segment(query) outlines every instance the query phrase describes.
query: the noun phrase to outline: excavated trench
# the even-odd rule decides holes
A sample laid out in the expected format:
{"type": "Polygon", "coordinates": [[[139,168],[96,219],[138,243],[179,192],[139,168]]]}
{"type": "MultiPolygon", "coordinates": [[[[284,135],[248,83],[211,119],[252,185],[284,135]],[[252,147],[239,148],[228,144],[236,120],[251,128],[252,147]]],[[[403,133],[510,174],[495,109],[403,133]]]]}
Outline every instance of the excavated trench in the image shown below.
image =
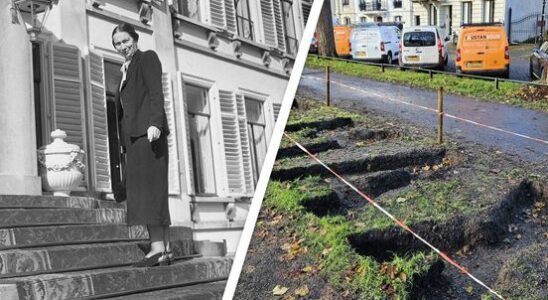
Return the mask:
{"type": "MultiPolygon", "coordinates": [[[[306,145],[306,149],[312,153],[316,153],[336,149],[340,149],[341,147],[339,143],[335,140],[329,140],[321,142],[309,144],[306,145]]],[[[296,146],[292,146],[284,148],[280,148],[277,155],[277,159],[281,159],[283,158],[299,156],[305,154],[299,147],[295,145],[296,146]]]]}
{"type": "Polygon", "coordinates": [[[295,132],[301,130],[305,128],[312,128],[317,131],[326,130],[331,130],[336,129],[347,126],[353,126],[353,120],[348,117],[339,117],[330,119],[318,121],[308,122],[302,122],[291,124],[286,125],[285,130],[287,132],[295,132]]]}

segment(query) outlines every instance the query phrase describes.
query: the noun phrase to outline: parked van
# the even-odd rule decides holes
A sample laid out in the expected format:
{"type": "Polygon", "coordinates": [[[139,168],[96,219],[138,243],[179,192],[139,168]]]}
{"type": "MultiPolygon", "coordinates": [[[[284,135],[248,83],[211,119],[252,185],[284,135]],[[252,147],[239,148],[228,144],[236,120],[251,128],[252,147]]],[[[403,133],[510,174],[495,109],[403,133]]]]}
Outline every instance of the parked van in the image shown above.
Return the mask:
{"type": "Polygon", "coordinates": [[[470,24],[462,26],[459,35],[456,52],[456,62],[455,62],[457,73],[501,74],[505,77],[509,77],[509,68],[510,62],[507,38],[504,28],[501,23],[490,23],[486,24],[470,24]]]}
{"type": "Polygon", "coordinates": [[[373,23],[358,26],[353,28],[350,37],[351,50],[350,53],[353,59],[379,61],[383,61],[391,64],[397,61],[399,54],[399,38],[400,32],[398,28],[394,26],[379,26],[373,23]]]}
{"type": "Polygon", "coordinates": [[[334,33],[334,38],[335,42],[336,52],[339,57],[348,57],[350,54],[350,34],[352,30],[352,28],[348,26],[335,26],[333,27],[334,33]]]}
{"type": "Polygon", "coordinates": [[[438,68],[443,69],[446,64],[447,66],[448,59],[447,42],[449,38],[440,34],[442,32],[438,27],[432,26],[418,26],[405,28],[402,33],[402,38],[400,42],[400,49],[401,53],[400,58],[400,65],[405,66],[414,66],[428,68],[438,68]]]}

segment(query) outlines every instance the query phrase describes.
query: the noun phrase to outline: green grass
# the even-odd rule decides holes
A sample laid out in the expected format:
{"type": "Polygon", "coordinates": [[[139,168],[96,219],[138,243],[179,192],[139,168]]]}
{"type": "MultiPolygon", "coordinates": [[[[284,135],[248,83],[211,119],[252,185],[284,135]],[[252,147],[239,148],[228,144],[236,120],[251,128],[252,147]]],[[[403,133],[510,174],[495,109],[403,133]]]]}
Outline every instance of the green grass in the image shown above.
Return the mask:
{"type": "Polygon", "coordinates": [[[263,209],[272,209],[286,216],[290,214],[296,216],[291,222],[290,227],[299,237],[304,239],[304,243],[308,249],[307,254],[314,259],[322,277],[326,278],[332,287],[341,291],[347,291],[360,299],[396,299],[400,300],[408,299],[408,292],[412,285],[413,277],[425,274],[433,263],[439,259],[431,253],[418,253],[408,257],[395,257],[391,262],[379,263],[371,258],[362,256],[356,253],[347,242],[346,237],[356,231],[356,225],[344,216],[329,216],[319,217],[304,210],[300,204],[303,200],[315,196],[323,195],[330,192],[329,186],[321,182],[318,177],[307,177],[296,181],[286,182],[270,181],[263,205],[263,209]]]}
{"type": "Polygon", "coordinates": [[[490,81],[477,79],[461,78],[455,76],[440,74],[435,74],[431,80],[429,74],[415,71],[402,71],[396,68],[385,68],[385,73],[381,72],[380,67],[367,65],[358,63],[337,61],[314,57],[308,57],[306,65],[311,68],[324,68],[329,65],[332,71],[351,76],[402,84],[414,87],[437,90],[439,87],[443,87],[445,92],[474,98],[485,101],[501,103],[513,105],[530,109],[548,112],[548,101],[545,99],[539,99],[536,101],[527,101],[519,96],[520,89],[524,86],[522,84],[507,82],[499,82],[499,89],[496,89],[494,81],[490,81]]]}

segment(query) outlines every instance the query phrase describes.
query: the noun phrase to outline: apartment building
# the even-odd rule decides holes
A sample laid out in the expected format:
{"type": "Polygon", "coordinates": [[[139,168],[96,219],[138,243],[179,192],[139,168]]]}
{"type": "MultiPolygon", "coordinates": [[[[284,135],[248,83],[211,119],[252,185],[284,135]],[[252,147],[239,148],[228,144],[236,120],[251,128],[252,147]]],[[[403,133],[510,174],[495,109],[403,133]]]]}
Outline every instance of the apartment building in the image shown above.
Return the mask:
{"type": "MultiPolygon", "coordinates": [[[[163,66],[163,79],[166,111],[171,132],[169,136],[169,185],[171,220],[174,225],[192,227],[195,240],[226,240],[229,253],[235,251],[276,120],[312,1],[296,0],[62,0],[55,3],[41,31],[30,44],[23,25],[4,34],[14,43],[2,45],[4,57],[0,63],[4,78],[15,78],[2,92],[6,105],[0,107],[5,122],[21,128],[15,136],[8,126],[1,126],[2,135],[11,137],[3,142],[0,160],[0,194],[44,195],[37,172],[36,149],[51,142],[50,132],[58,128],[67,132],[66,142],[79,145],[86,153],[86,174],[75,194],[107,199],[111,197],[112,185],[120,181],[123,165],[118,149],[113,99],[121,76],[122,57],[117,54],[111,43],[111,31],[120,22],[134,24],[140,36],[139,47],[143,51],[153,49],[158,53],[163,66]],[[20,61],[22,67],[12,68],[11,63],[20,61]]],[[[6,25],[10,15],[4,14],[6,25]]]]}

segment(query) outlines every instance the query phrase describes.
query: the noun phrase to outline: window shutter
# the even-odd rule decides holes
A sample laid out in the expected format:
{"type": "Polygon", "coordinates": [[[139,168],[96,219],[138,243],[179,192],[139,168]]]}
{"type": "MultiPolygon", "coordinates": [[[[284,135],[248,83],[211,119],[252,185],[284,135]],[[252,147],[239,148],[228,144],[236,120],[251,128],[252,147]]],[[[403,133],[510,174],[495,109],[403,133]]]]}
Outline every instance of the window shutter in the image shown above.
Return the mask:
{"type": "Polygon", "coordinates": [[[244,172],[245,189],[248,196],[252,196],[254,191],[254,185],[250,144],[247,127],[247,118],[245,108],[245,100],[243,95],[237,93],[236,100],[238,116],[238,123],[240,134],[240,143],[242,151],[243,168],[244,172]]]}
{"type": "Polygon", "coordinates": [[[277,103],[272,103],[273,112],[274,116],[274,121],[276,122],[278,118],[279,113],[281,108],[281,104],[277,103]]]}
{"type": "Polygon", "coordinates": [[[245,193],[245,185],[243,165],[239,123],[237,107],[234,94],[233,92],[220,90],[219,92],[219,96],[221,111],[221,116],[225,159],[227,180],[228,182],[229,194],[241,194],[245,193]]]}
{"type": "Polygon", "coordinates": [[[272,0],[260,0],[260,3],[262,20],[264,36],[264,41],[267,46],[277,47],[276,34],[276,30],[274,18],[273,13],[273,7],[272,0]]]}
{"type": "Polygon", "coordinates": [[[170,133],[167,137],[169,150],[169,168],[168,172],[169,180],[169,194],[174,195],[180,194],[179,173],[179,164],[177,147],[176,130],[174,106],[173,101],[172,84],[170,74],[165,72],[162,75],[162,82],[164,98],[164,106],[167,118],[170,133]]]}
{"type": "MultiPolygon", "coordinates": [[[[83,101],[84,95],[82,83],[83,79],[80,52],[77,47],[59,43],[50,43],[49,54],[50,52],[49,60],[51,80],[52,118],[52,130],[60,129],[66,132],[67,136],[65,142],[78,145],[82,150],[87,151],[87,146],[85,136],[84,102],[83,101]]],[[[80,186],[87,186],[87,176],[85,176],[80,186]]]]}
{"type": "MultiPolygon", "coordinates": [[[[187,107],[187,101],[184,89],[184,82],[183,77],[181,72],[177,73],[178,78],[177,78],[179,85],[179,94],[181,99],[181,106],[183,110],[182,115],[182,125],[181,123],[182,130],[183,164],[183,168],[186,181],[186,193],[189,195],[194,195],[195,193],[194,173],[192,161],[191,143],[190,139],[189,126],[187,107]]],[[[176,132],[172,131],[172,135],[176,132]]]]}
{"type": "Polygon", "coordinates": [[[91,50],[86,61],[86,68],[90,86],[87,99],[88,112],[89,138],[91,144],[89,156],[90,165],[89,167],[94,186],[96,191],[111,192],[110,159],[109,152],[108,129],[108,124],[106,106],[106,98],[103,57],[91,50]]]}
{"type": "Polygon", "coordinates": [[[273,2],[273,9],[275,24],[277,39],[277,46],[281,51],[285,51],[286,48],[285,43],[285,35],[283,22],[284,22],[282,14],[282,10],[280,0],[272,0],[273,2]]]}
{"type": "Polygon", "coordinates": [[[234,34],[237,34],[236,16],[236,12],[234,4],[234,0],[224,0],[225,6],[225,11],[226,29],[230,32],[234,34]]]}
{"type": "Polygon", "coordinates": [[[311,1],[307,0],[302,0],[301,4],[304,21],[304,26],[306,26],[310,12],[312,5],[311,1]]]}
{"type": "Polygon", "coordinates": [[[210,8],[210,21],[212,25],[222,28],[225,28],[225,13],[223,0],[210,0],[209,4],[210,8]]]}

